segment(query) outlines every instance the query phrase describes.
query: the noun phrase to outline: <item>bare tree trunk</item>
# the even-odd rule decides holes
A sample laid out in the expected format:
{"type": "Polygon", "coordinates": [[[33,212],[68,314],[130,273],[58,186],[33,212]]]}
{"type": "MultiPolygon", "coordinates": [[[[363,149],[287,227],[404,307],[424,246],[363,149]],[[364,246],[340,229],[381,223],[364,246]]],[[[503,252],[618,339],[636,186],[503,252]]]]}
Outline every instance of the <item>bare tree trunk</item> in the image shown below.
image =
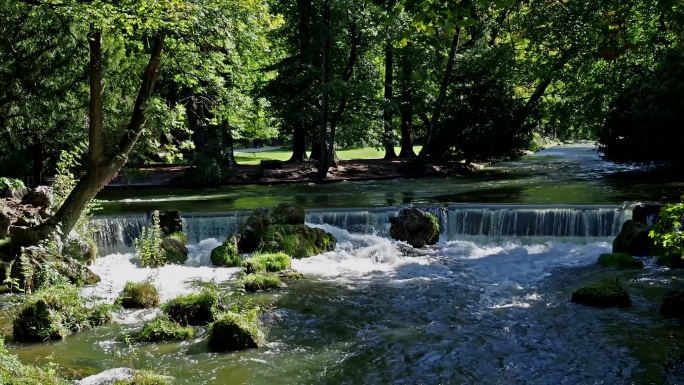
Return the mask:
{"type": "Polygon", "coordinates": [[[42,141],[39,135],[34,135],[32,147],[32,155],[33,161],[32,168],[32,179],[30,187],[34,187],[41,184],[43,177],[44,168],[46,159],[42,141]]]}
{"type": "Polygon", "coordinates": [[[293,136],[293,152],[289,162],[302,162],[307,159],[306,152],[306,128],[301,126],[294,129],[293,136]]]}
{"type": "Polygon", "coordinates": [[[385,46],[385,74],[384,97],[386,105],[383,114],[383,119],[385,134],[385,159],[392,159],[397,157],[394,147],[394,136],[392,115],[392,111],[390,105],[393,99],[393,49],[391,41],[388,39],[385,46]]]}
{"type": "Polygon", "coordinates": [[[408,45],[404,50],[401,63],[402,71],[402,82],[400,110],[401,118],[401,150],[399,156],[401,158],[415,158],[416,155],[413,149],[413,137],[412,122],[413,118],[412,99],[412,72],[411,61],[409,55],[411,51],[408,45]]]}
{"type": "MultiPolygon", "coordinates": [[[[330,35],[331,21],[330,8],[327,0],[324,3],[323,14],[324,32],[324,46],[322,56],[322,76],[321,117],[319,129],[319,138],[321,151],[316,179],[321,180],[326,178],[329,167],[328,148],[327,142],[328,140],[327,136],[329,94],[328,90],[329,74],[329,58],[331,39],[330,35]]],[[[330,143],[331,148],[334,143],[330,143]]]]}
{"type": "Polygon", "coordinates": [[[455,60],[455,54],[458,49],[460,40],[461,30],[459,27],[453,38],[448,59],[446,68],[438,97],[436,101],[434,111],[431,119],[431,123],[426,142],[419,154],[419,158],[423,159],[428,156],[436,130],[442,110],[443,103],[445,98],[447,89],[450,82],[455,60]]]}
{"type": "MultiPolygon", "coordinates": [[[[311,0],[297,0],[297,7],[299,15],[299,22],[298,27],[300,48],[299,51],[300,59],[306,66],[310,66],[312,61],[311,46],[311,0]]],[[[301,120],[299,125],[293,128],[293,152],[289,162],[302,162],[307,159],[306,150],[306,137],[309,126],[304,126],[301,120]]]]}
{"type": "MultiPolygon", "coordinates": [[[[74,227],[87,203],[91,201],[95,196],[116,174],[126,162],[129,154],[140,135],[145,123],[144,109],[154,89],[154,85],[158,77],[160,69],[160,62],[164,46],[164,35],[154,38],[148,63],[142,77],[142,81],[134,107],[130,121],[119,143],[113,156],[105,156],[105,146],[101,133],[101,124],[93,116],[102,116],[102,110],[98,111],[96,107],[90,121],[89,162],[85,172],[55,215],[36,230],[43,234],[57,227],[64,233],[69,233],[74,227]]],[[[102,47],[101,35],[99,39],[90,39],[91,62],[89,67],[91,77],[91,93],[94,89],[95,94],[91,94],[91,98],[101,99],[101,91],[92,79],[101,79],[102,73],[101,61],[102,47]]],[[[91,99],[91,109],[94,104],[91,99]]]]}

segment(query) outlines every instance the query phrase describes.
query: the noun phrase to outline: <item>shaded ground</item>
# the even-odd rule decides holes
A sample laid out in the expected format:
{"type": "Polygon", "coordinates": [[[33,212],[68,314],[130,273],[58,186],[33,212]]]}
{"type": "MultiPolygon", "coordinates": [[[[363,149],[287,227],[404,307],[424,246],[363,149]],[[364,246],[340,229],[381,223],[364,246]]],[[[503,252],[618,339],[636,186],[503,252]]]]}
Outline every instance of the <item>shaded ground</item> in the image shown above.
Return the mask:
{"type": "MultiPolygon", "coordinates": [[[[399,160],[369,159],[359,159],[355,160],[341,160],[337,166],[330,168],[326,182],[351,180],[389,179],[407,177],[418,177],[456,175],[464,175],[475,169],[479,165],[466,165],[462,163],[454,163],[444,166],[417,165],[399,160]]],[[[231,179],[222,185],[257,184],[272,184],[314,182],[317,168],[317,161],[308,161],[300,163],[284,163],[283,167],[278,169],[263,169],[258,165],[240,165],[235,168],[235,172],[231,179]]],[[[185,165],[156,165],[134,170],[130,170],[118,175],[107,187],[139,187],[172,186],[193,187],[185,182],[185,175],[189,167],[185,165]]]]}

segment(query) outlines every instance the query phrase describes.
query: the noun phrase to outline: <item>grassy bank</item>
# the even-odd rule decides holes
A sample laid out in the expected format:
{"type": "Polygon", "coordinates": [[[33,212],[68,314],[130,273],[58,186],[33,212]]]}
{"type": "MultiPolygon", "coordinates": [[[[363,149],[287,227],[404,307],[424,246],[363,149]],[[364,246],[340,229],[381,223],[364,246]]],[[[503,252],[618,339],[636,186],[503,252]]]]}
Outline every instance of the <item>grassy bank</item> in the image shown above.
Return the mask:
{"type": "MultiPolygon", "coordinates": [[[[291,157],[292,153],[291,149],[287,148],[260,152],[243,152],[235,153],[235,157],[238,163],[247,165],[250,164],[257,164],[262,160],[279,160],[286,161],[291,157]]],[[[383,158],[385,153],[384,150],[380,150],[370,147],[354,149],[345,149],[337,151],[338,156],[341,160],[364,159],[383,158]]],[[[422,146],[414,146],[414,150],[416,154],[420,152],[422,146]]],[[[397,154],[400,152],[400,147],[394,147],[397,154]]]]}

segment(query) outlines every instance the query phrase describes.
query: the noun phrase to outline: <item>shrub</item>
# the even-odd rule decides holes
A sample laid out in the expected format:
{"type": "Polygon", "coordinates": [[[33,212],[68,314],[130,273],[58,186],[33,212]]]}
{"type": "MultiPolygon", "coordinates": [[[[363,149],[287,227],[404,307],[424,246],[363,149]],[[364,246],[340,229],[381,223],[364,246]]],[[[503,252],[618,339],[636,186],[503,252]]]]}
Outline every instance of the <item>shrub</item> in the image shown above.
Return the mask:
{"type": "Polygon", "coordinates": [[[114,382],[114,385],[173,385],[174,381],[172,377],[164,376],[148,371],[144,370],[140,370],[135,372],[131,378],[124,380],[118,380],[114,382]]]}
{"type": "Polygon", "coordinates": [[[189,325],[198,326],[208,324],[214,320],[214,314],[217,309],[222,309],[225,305],[225,301],[218,291],[216,287],[212,285],[198,293],[193,293],[177,297],[169,301],[162,306],[162,311],[173,321],[185,326],[189,325]]]}
{"type": "Polygon", "coordinates": [[[291,258],[289,255],[282,253],[276,253],[274,254],[267,254],[257,255],[244,261],[245,270],[247,274],[266,272],[277,272],[286,270],[291,268],[291,258]]]}
{"type": "Polygon", "coordinates": [[[255,348],[264,345],[264,334],[261,323],[258,317],[258,309],[251,309],[251,310],[240,312],[226,312],[218,316],[216,320],[209,326],[209,336],[208,345],[210,350],[223,352],[255,348]]]}
{"type": "Polygon", "coordinates": [[[230,238],[221,245],[212,250],[211,255],[211,260],[212,264],[216,266],[229,267],[239,267],[243,265],[243,261],[238,252],[236,247],[230,238]]]}
{"type": "Polygon", "coordinates": [[[67,385],[70,383],[59,377],[57,373],[56,366],[51,365],[44,368],[38,366],[23,364],[16,355],[10,354],[4,346],[4,339],[0,335],[0,384],[7,385],[67,385]]]}
{"type": "Polygon", "coordinates": [[[134,337],[134,339],[140,342],[152,342],[188,340],[194,338],[194,329],[189,326],[182,326],[166,317],[160,317],[146,323],[143,327],[134,337]]]}
{"type": "Polygon", "coordinates": [[[16,189],[23,188],[25,187],[22,181],[18,179],[4,177],[0,177],[0,194],[4,193],[6,190],[11,189],[16,189]]]}
{"type": "Polygon", "coordinates": [[[159,211],[154,211],[152,218],[152,223],[148,226],[143,227],[140,238],[134,240],[135,249],[139,256],[143,266],[150,267],[158,267],[166,264],[165,253],[162,244],[164,237],[163,233],[159,224],[159,211]]]}
{"type": "Polygon", "coordinates": [[[684,220],[684,203],[669,204],[661,208],[659,215],[660,219],[653,227],[648,235],[653,239],[655,246],[655,252],[663,263],[675,267],[679,267],[684,257],[684,232],[680,229],[684,220]]]}
{"type": "Polygon", "coordinates": [[[242,278],[241,282],[246,292],[254,292],[262,290],[281,288],[282,282],[278,276],[273,274],[251,274],[242,278]]]}
{"type": "Polygon", "coordinates": [[[24,303],[19,307],[13,321],[13,330],[14,340],[20,342],[36,342],[49,340],[62,339],[71,333],[83,330],[87,330],[111,321],[111,316],[108,305],[102,305],[91,308],[87,307],[84,299],[79,296],[78,288],[71,285],[61,285],[42,289],[25,299],[24,303]]]}
{"type": "Polygon", "coordinates": [[[158,290],[155,286],[148,282],[135,283],[133,282],[127,282],[123,291],[115,302],[125,308],[150,308],[159,306],[160,302],[158,290]]]}

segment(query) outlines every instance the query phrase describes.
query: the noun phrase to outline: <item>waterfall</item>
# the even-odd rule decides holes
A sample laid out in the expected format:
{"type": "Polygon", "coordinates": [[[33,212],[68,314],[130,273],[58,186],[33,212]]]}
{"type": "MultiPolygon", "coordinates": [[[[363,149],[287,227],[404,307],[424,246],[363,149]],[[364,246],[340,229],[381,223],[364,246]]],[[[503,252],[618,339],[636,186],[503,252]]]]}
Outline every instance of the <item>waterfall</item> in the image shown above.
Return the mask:
{"type": "MultiPolygon", "coordinates": [[[[507,239],[533,239],[576,238],[591,239],[612,237],[617,235],[623,222],[631,217],[631,207],[625,206],[571,205],[546,205],[458,204],[445,207],[421,207],[421,209],[438,217],[443,236],[448,240],[470,239],[482,242],[489,242],[507,239]]],[[[399,214],[400,207],[381,207],[375,208],[319,209],[306,210],[306,221],[310,224],[327,224],[355,233],[374,234],[389,236],[390,218],[399,214]]],[[[131,251],[134,239],[139,236],[147,220],[145,215],[97,217],[92,220],[95,231],[94,238],[100,249],[100,254],[131,251]]],[[[212,237],[221,242],[237,231],[241,222],[250,212],[245,210],[225,213],[182,213],[183,228],[191,245],[212,237]]]]}

